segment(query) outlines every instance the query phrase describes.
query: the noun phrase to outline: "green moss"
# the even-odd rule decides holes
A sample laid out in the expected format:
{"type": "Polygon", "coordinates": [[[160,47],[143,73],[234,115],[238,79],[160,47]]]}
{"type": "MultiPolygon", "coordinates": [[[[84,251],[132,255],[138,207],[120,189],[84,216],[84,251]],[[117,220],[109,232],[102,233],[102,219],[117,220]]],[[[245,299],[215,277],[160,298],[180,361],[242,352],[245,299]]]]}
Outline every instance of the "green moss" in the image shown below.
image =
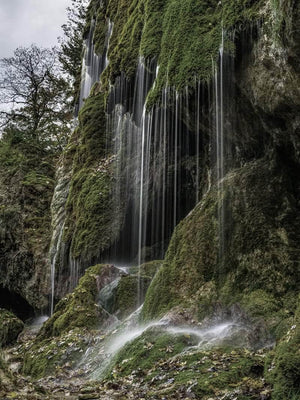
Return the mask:
{"type": "MultiPolygon", "coordinates": [[[[225,31],[237,29],[261,18],[260,11],[264,4],[265,0],[228,0],[221,3],[216,0],[205,1],[187,0],[182,1],[176,0],[140,0],[120,1],[110,0],[107,5],[103,4],[99,6],[97,14],[97,21],[94,38],[98,51],[102,53],[105,37],[106,16],[110,18],[114,25],[108,56],[110,63],[102,78],[103,86],[108,88],[108,82],[114,82],[117,76],[124,72],[128,79],[134,78],[138,57],[142,56],[148,60],[155,59],[160,67],[155,87],[148,96],[148,103],[149,107],[159,100],[162,89],[167,85],[172,86],[181,91],[186,86],[193,86],[196,78],[206,81],[212,77],[212,60],[217,60],[222,36],[222,24],[225,31]]],[[[234,44],[227,39],[227,47],[234,51],[234,44]]]]}
{"type": "Polygon", "coordinates": [[[149,277],[153,278],[163,263],[163,260],[155,260],[147,262],[146,262],[139,267],[132,267],[129,269],[129,273],[132,274],[137,274],[139,273],[140,275],[149,277]]]}
{"type": "Polygon", "coordinates": [[[89,339],[88,332],[82,328],[80,329],[75,329],[63,334],[60,338],[49,338],[37,343],[32,343],[27,347],[24,355],[23,368],[22,372],[26,375],[30,375],[36,378],[40,378],[44,376],[57,373],[60,367],[67,363],[69,366],[73,366],[76,361],[80,358],[88,345],[89,339]]]}
{"type": "Polygon", "coordinates": [[[132,0],[128,1],[122,0],[117,2],[114,1],[110,1],[108,6],[107,13],[114,24],[114,28],[110,43],[110,49],[108,55],[110,62],[108,68],[109,74],[109,78],[113,83],[118,76],[124,71],[128,78],[133,78],[136,70],[137,61],[139,54],[139,48],[143,27],[144,1],[132,0]]]}
{"type": "Polygon", "coordinates": [[[215,265],[217,261],[216,248],[217,244],[216,233],[216,207],[214,193],[205,199],[205,202],[199,204],[194,211],[198,217],[196,223],[193,215],[189,216],[176,227],[169,246],[164,263],[155,276],[148,290],[142,313],[146,319],[156,318],[176,305],[180,304],[184,306],[196,300],[195,295],[198,291],[212,276],[215,265]],[[197,229],[200,225],[202,229],[197,229]]]}
{"type": "Polygon", "coordinates": [[[161,266],[163,262],[163,260],[153,260],[155,261],[150,261],[143,264],[139,267],[140,274],[143,275],[153,278],[161,266]]]}
{"type": "Polygon", "coordinates": [[[138,308],[139,304],[141,304],[144,300],[146,292],[151,282],[151,278],[142,276],[134,275],[129,275],[121,278],[116,290],[115,300],[111,312],[117,314],[119,319],[123,319],[125,317],[129,315],[138,308]]]}
{"type": "MultiPolygon", "coordinates": [[[[24,328],[24,323],[12,313],[4,309],[0,309],[0,347],[3,346],[13,343],[24,328]]],[[[0,367],[1,369],[1,364],[0,367]]]]}
{"type": "Polygon", "coordinates": [[[96,19],[93,41],[95,44],[95,53],[99,55],[99,54],[103,55],[105,50],[104,46],[107,32],[107,27],[105,15],[105,11],[104,7],[100,7],[97,12],[96,19]]]}
{"type": "Polygon", "coordinates": [[[267,363],[266,372],[267,379],[273,384],[274,388],[272,399],[278,400],[283,398],[288,400],[297,398],[300,394],[300,317],[300,305],[298,305],[294,318],[287,333],[278,343],[274,351],[274,357],[269,360],[269,363],[267,363]]]}
{"type": "Polygon", "coordinates": [[[196,344],[196,340],[188,335],[172,335],[156,327],[147,329],[140,337],[129,343],[117,354],[116,358],[112,361],[113,369],[108,371],[107,376],[111,374],[115,376],[123,376],[130,375],[133,370],[141,369],[142,370],[147,370],[152,368],[155,362],[165,360],[181,352],[187,347],[191,345],[196,344]]]}
{"type": "Polygon", "coordinates": [[[1,167],[0,178],[0,236],[1,250],[0,261],[1,265],[0,278],[1,284],[22,295],[32,305],[37,308],[44,307],[48,301],[43,295],[46,290],[46,255],[49,247],[51,230],[50,226],[51,222],[50,207],[54,186],[54,171],[55,157],[51,151],[44,148],[33,140],[29,140],[24,133],[9,131],[0,139],[0,163],[1,167]]]}
{"type": "Polygon", "coordinates": [[[106,154],[106,124],[105,101],[103,93],[98,93],[87,98],[79,116],[79,126],[72,144],[67,148],[68,155],[73,154],[73,170],[69,193],[66,205],[66,219],[63,238],[64,242],[69,243],[71,248],[72,258],[82,257],[86,260],[91,260],[110,245],[115,240],[120,228],[120,221],[118,217],[119,210],[113,199],[114,159],[106,154]]]}
{"type": "Polygon", "coordinates": [[[107,314],[96,302],[98,292],[97,285],[97,278],[103,269],[109,266],[101,265],[97,265],[87,269],[84,276],[80,280],[78,285],[72,293],[68,295],[59,302],[55,308],[54,313],[51,318],[49,318],[43,326],[38,336],[38,341],[53,336],[58,336],[75,328],[98,328],[103,321],[107,319],[107,314]]]}
{"type": "Polygon", "coordinates": [[[154,327],[147,330],[138,338],[127,344],[117,355],[107,373],[106,379],[112,379],[116,385],[121,380],[133,378],[138,385],[146,382],[149,396],[159,396],[168,398],[178,392],[183,396],[188,394],[196,398],[227,397],[236,396],[240,399],[258,399],[261,394],[270,395],[270,390],[263,380],[264,362],[265,356],[264,352],[255,353],[242,349],[222,348],[207,350],[191,346],[197,343],[197,339],[187,335],[171,335],[158,327],[154,327]]]}
{"type": "Polygon", "coordinates": [[[295,225],[297,211],[292,198],[288,204],[284,203],[288,197],[289,179],[283,172],[275,173],[264,159],[249,164],[227,176],[224,182],[223,204],[225,217],[224,232],[224,255],[219,259],[218,200],[216,188],[212,188],[195,208],[176,228],[170,243],[164,263],[154,278],[148,291],[143,310],[143,316],[147,319],[156,318],[179,303],[185,305],[199,302],[199,312],[202,316],[203,305],[218,300],[226,307],[240,301],[252,316],[262,314],[274,330],[281,320],[289,317],[290,309],[293,305],[288,294],[297,293],[298,277],[294,255],[296,251],[296,239],[292,233],[298,229],[295,225]],[[202,299],[206,282],[211,282],[217,289],[211,292],[212,299],[202,299]],[[269,182],[273,189],[266,190],[265,182],[269,182]],[[287,300],[278,301],[278,296],[287,300]]]}
{"type": "MultiPolygon", "coordinates": [[[[160,67],[154,88],[148,94],[148,106],[154,105],[159,99],[163,88],[168,85],[180,90],[187,86],[194,86],[195,77],[204,81],[210,80],[212,73],[212,60],[217,60],[222,36],[222,22],[225,31],[245,25],[258,18],[263,1],[231,0],[220,2],[216,0],[183,0],[129,0],[112,0],[105,2],[91,2],[88,11],[86,30],[92,18],[96,20],[94,40],[97,52],[103,53],[108,17],[114,24],[113,31],[108,52],[109,64],[102,75],[100,84],[95,86],[80,113],[78,135],[73,165],[73,176],[67,206],[67,218],[63,239],[71,250],[72,257],[91,261],[99,256],[100,252],[109,247],[117,237],[123,221],[122,210],[123,205],[112,204],[113,164],[101,174],[96,172],[99,164],[103,163],[107,138],[106,129],[106,106],[105,101],[110,87],[121,74],[125,74],[129,82],[129,88],[134,82],[138,59],[141,55],[147,60],[155,59],[160,67]],[[118,216],[113,218],[112,213],[118,216]]],[[[226,46],[234,52],[234,46],[227,37],[226,46]]]]}

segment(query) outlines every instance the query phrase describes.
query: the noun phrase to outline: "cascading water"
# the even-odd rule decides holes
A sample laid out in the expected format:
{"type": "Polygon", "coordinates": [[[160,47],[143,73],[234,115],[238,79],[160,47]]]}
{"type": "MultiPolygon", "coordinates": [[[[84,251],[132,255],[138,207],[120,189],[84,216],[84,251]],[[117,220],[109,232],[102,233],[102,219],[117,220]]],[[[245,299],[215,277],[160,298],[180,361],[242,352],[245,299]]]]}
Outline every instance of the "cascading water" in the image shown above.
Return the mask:
{"type": "Polygon", "coordinates": [[[235,39],[226,36],[226,32],[222,28],[221,44],[219,50],[219,60],[217,65],[213,63],[214,79],[214,129],[215,133],[213,146],[215,155],[215,176],[217,188],[218,204],[218,229],[219,249],[218,253],[219,265],[219,270],[223,270],[224,259],[226,250],[226,231],[230,223],[226,214],[226,207],[224,185],[224,179],[229,167],[232,162],[232,158],[230,144],[230,139],[234,133],[234,108],[235,108],[233,83],[234,79],[233,56],[225,52],[224,45],[226,37],[233,41],[235,39]]]}
{"type": "Polygon", "coordinates": [[[222,263],[224,254],[224,218],[223,195],[224,187],[223,183],[224,173],[224,100],[223,65],[224,43],[224,32],[222,29],[222,39],[219,54],[219,62],[218,66],[215,66],[215,113],[216,136],[215,140],[216,146],[216,175],[218,191],[218,215],[219,237],[219,259],[222,263]]]}
{"type": "MultiPolygon", "coordinates": [[[[53,227],[53,234],[50,249],[50,256],[51,268],[50,272],[51,290],[50,313],[53,314],[54,308],[56,272],[56,266],[58,259],[63,257],[62,250],[63,240],[62,242],[64,228],[65,214],[65,206],[69,190],[70,175],[60,169],[58,171],[58,180],[52,202],[53,227]]],[[[87,38],[84,43],[84,56],[82,62],[81,86],[79,104],[79,109],[75,111],[75,117],[82,106],[85,98],[89,96],[91,88],[95,82],[99,81],[100,76],[107,66],[109,62],[107,54],[109,48],[109,44],[113,29],[113,23],[108,19],[108,27],[104,47],[104,55],[99,55],[95,54],[95,47],[93,42],[93,38],[95,27],[95,21],[92,19],[90,30],[87,38]]],[[[74,260],[69,253],[69,258],[68,262],[69,268],[69,277],[68,282],[63,286],[67,286],[63,291],[72,291],[77,285],[80,273],[80,266],[78,260],[74,260]]]]}
{"type": "MultiPolygon", "coordinates": [[[[200,142],[195,140],[195,135],[189,127],[190,119],[188,108],[188,90],[184,96],[171,88],[165,88],[162,93],[162,102],[146,112],[146,100],[148,92],[155,83],[156,75],[159,70],[152,61],[146,63],[140,58],[137,70],[135,83],[133,91],[125,77],[121,76],[111,90],[108,111],[108,128],[113,139],[112,149],[116,157],[116,183],[114,192],[118,199],[117,204],[126,207],[124,225],[115,249],[109,256],[109,261],[127,264],[142,264],[145,260],[163,258],[164,252],[169,239],[176,225],[195,204],[197,197],[195,191],[195,165],[195,152],[199,152],[200,142]]],[[[198,179],[200,165],[198,165],[198,179]]]]}
{"type": "Polygon", "coordinates": [[[94,33],[95,27],[95,20],[92,20],[89,32],[87,37],[84,42],[84,55],[82,61],[81,84],[79,102],[79,111],[83,104],[85,99],[89,96],[92,86],[98,81],[101,74],[106,68],[109,62],[107,54],[109,46],[109,44],[113,29],[113,23],[108,19],[108,27],[105,41],[104,46],[104,53],[99,55],[95,53],[95,46],[93,40],[94,33]]]}

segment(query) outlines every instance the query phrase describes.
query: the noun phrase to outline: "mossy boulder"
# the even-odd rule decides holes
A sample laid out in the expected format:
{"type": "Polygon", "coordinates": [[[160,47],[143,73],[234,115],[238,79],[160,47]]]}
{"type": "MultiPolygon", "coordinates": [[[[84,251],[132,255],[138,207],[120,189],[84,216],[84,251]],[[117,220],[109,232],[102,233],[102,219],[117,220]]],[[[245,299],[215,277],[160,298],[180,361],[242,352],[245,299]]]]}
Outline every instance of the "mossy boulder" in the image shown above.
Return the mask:
{"type": "Polygon", "coordinates": [[[299,274],[295,255],[299,253],[297,249],[297,238],[299,227],[296,222],[298,213],[296,200],[290,192],[289,187],[291,183],[288,171],[280,168],[275,160],[260,159],[232,172],[224,178],[222,193],[218,196],[217,187],[213,187],[196,207],[176,228],[170,243],[163,265],[155,276],[148,290],[143,310],[143,317],[148,320],[162,315],[176,305],[191,306],[198,304],[198,311],[202,318],[213,311],[216,302],[228,307],[235,303],[243,304],[249,315],[266,319],[274,331],[281,320],[288,317],[295,309],[295,302],[291,301],[297,292],[299,283],[299,274]],[[220,213],[224,219],[220,227],[220,213]],[[220,257],[221,245],[224,251],[220,257]],[[275,316],[278,311],[280,315],[275,316]]]}
{"type": "Polygon", "coordinates": [[[7,310],[4,309],[0,309],[0,345],[4,346],[10,344],[12,344],[16,340],[18,336],[22,331],[24,327],[24,323],[11,312],[7,310]]]}
{"type": "Polygon", "coordinates": [[[54,336],[58,336],[65,332],[75,328],[81,328],[96,329],[104,326],[109,320],[111,316],[97,302],[97,297],[100,290],[119,276],[119,271],[111,265],[105,264],[99,264],[87,269],[84,276],[80,280],[78,285],[73,292],[69,294],[58,303],[55,308],[54,313],[46,322],[43,326],[38,336],[38,340],[54,336]]]}
{"type": "Polygon", "coordinates": [[[117,316],[121,320],[127,317],[139,307],[143,302],[145,298],[146,292],[151,282],[151,278],[146,276],[134,275],[129,275],[125,276],[122,276],[119,281],[117,286],[114,291],[113,302],[107,311],[117,316]]]}

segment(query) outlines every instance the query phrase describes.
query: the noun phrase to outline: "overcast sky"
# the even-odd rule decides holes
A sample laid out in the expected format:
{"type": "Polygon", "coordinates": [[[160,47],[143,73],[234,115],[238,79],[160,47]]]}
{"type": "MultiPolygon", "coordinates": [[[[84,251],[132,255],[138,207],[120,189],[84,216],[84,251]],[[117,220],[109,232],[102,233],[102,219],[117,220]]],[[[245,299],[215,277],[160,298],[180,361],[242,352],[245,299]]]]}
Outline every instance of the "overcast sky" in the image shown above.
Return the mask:
{"type": "Polygon", "coordinates": [[[5,57],[12,56],[15,49],[21,46],[27,46],[34,43],[40,46],[49,47],[53,46],[57,44],[57,37],[62,35],[61,25],[66,22],[67,17],[65,8],[71,4],[71,0],[0,0],[0,58],[5,57]]]}

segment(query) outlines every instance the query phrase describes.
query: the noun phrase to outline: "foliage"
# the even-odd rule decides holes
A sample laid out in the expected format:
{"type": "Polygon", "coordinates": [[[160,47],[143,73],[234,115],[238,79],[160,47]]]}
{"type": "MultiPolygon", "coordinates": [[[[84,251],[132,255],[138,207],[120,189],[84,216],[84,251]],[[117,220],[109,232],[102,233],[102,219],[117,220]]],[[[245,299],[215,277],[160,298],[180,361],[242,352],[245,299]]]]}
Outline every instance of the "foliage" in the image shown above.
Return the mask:
{"type": "Polygon", "coordinates": [[[46,375],[54,374],[59,371],[60,367],[67,363],[73,366],[78,359],[82,358],[82,354],[86,349],[89,342],[88,332],[82,328],[80,329],[76,328],[65,333],[59,339],[55,338],[49,338],[39,342],[32,342],[25,346],[23,368],[22,370],[23,374],[30,375],[36,378],[40,378],[46,375]]]}
{"type": "Polygon", "coordinates": [[[60,43],[60,48],[58,53],[59,59],[63,69],[71,79],[73,83],[73,105],[76,104],[78,93],[80,89],[81,67],[82,57],[83,35],[86,23],[88,0],[72,0],[71,6],[67,8],[67,23],[62,26],[64,36],[59,39],[60,43]]]}
{"type": "Polygon", "coordinates": [[[65,144],[67,135],[69,131],[70,110],[68,99],[68,84],[60,72],[59,68],[57,52],[55,48],[50,49],[40,48],[35,45],[31,45],[31,47],[25,48],[20,47],[15,50],[13,57],[0,59],[0,86],[2,91],[0,101],[4,107],[1,112],[2,120],[2,126],[21,132],[27,140],[34,140],[39,143],[43,143],[44,147],[61,148],[65,144]]]}

